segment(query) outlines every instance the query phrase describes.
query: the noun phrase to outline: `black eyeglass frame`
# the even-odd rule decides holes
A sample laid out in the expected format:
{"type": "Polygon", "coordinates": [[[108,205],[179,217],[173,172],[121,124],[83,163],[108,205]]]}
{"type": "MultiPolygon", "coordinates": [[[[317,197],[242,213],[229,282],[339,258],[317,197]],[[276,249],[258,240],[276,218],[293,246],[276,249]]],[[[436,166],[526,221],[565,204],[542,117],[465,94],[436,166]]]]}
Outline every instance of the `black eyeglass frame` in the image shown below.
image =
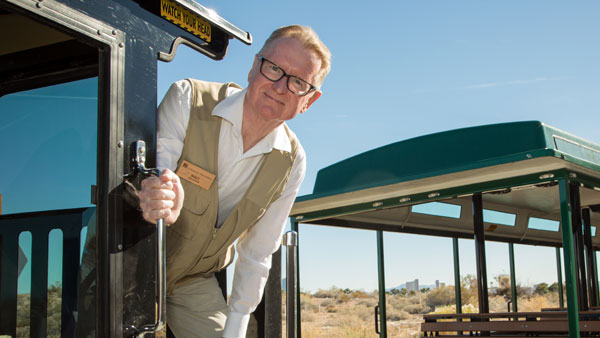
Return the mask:
{"type": "Polygon", "coordinates": [[[294,94],[298,96],[305,96],[314,91],[317,90],[317,87],[297,76],[287,74],[280,66],[268,59],[263,57],[262,55],[257,55],[258,59],[261,63],[259,69],[260,72],[264,77],[273,82],[276,82],[280,80],[284,77],[287,77],[286,86],[289,91],[294,94]],[[282,73],[278,79],[274,80],[270,78],[264,74],[262,68],[265,60],[266,61],[272,64],[280,69],[282,73]],[[309,85],[310,87],[305,93],[301,94],[294,92],[290,87],[290,81],[291,76],[302,81],[309,85]]]}

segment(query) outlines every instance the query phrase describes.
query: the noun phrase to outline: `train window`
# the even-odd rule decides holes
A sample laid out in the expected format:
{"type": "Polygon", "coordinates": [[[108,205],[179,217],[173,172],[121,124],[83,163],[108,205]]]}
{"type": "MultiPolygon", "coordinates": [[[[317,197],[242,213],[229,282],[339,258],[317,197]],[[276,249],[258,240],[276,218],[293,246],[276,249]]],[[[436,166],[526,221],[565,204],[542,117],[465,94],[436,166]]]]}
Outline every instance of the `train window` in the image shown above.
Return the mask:
{"type": "Polygon", "coordinates": [[[483,214],[484,222],[498,224],[500,225],[513,226],[515,225],[516,215],[514,214],[487,209],[483,209],[483,214]]]}
{"type": "Polygon", "coordinates": [[[86,207],[90,206],[90,187],[96,183],[97,115],[97,77],[7,95],[0,98],[0,149],[0,158],[6,161],[0,180],[0,192],[3,197],[3,214],[7,214],[86,207]]]}
{"type": "Polygon", "coordinates": [[[98,50],[68,35],[23,16],[9,12],[2,12],[1,26],[8,31],[18,31],[14,44],[0,47],[0,83],[0,156],[5,164],[0,179],[0,192],[1,198],[0,237],[9,241],[19,235],[18,244],[6,249],[8,260],[18,252],[20,265],[18,272],[3,268],[3,281],[18,284],[16,308],[2,310],[9,323],[16,318],[16,336],[70,336],[81,321],[93,328],[84,332],[92,332],[96,324],[95,313],[87,304],[95,304],[95,261],[69,254],[80,251],[80,230],[82,226],[93,225],[81,241],[95,234],[95,209],[91,201],[92,187],[97,185],[98,129],[98,50]],[[81,272],[92,271],[86,279],[80,272],[80,260],[87,266],[81,272]],[[86,302],[78,302],[78,291],[86,292],[86,302]],[[61,323],[67,321],[74,324],[66,328],[61,323]]]}
{"type": "Polygon", "coordinates": [[[412,206],[412,212],[417,213],[431,215],[458,219],[460,218],[461,206],[459,205],[452,204],[440,202],[431,202],[412,206]]]}
{"type": "Polygon", "coordinates": [[[559,229],[560,222],[558,221],[539,218],[534,217],[530,217],[529,220],[528,224],[528,228],[532,229],[557,232],[559,229]]]}
{"type": "Polygon", "coordinates": [[[581,144],[576,143],[563,137],[556,135],[553,136],[556,149],[566,153],[573,154],[571,155],[582,159],[586,159],[593,162],[593,163],[600,164],[600,153],[596,150],[581,144]]]}

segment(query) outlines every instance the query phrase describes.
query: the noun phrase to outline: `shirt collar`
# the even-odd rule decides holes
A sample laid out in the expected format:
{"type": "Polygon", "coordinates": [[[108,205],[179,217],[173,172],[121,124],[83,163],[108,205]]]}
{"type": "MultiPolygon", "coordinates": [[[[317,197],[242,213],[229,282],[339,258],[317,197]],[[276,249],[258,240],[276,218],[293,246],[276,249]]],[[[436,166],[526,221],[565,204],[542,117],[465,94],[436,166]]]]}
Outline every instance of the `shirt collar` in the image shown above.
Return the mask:
{"type": "MultiPolygon", "coordinates": [[[[220,117],[231,124],[232,124],[232,128],[237,137],[241,138],[241,133],[243,109],[243,104],[246,92],[246,89],[242,90],[230,87],[227,94],[228,96],[215,107],[212,112],[212,115],[220,117]]],[[[283,124],[282,124],[258,142],[252,149],[259,152],[267,153],[274,149],[276,149],[287,152],[291,152],[291,143],[283,124]]]]}

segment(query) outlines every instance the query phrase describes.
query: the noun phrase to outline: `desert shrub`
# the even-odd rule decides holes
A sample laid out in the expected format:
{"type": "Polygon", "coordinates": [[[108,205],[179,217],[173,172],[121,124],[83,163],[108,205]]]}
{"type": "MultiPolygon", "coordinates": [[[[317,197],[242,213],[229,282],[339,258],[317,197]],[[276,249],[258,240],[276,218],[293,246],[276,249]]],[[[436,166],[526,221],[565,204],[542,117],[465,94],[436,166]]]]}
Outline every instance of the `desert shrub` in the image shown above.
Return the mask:
{"type": "Polygon", "coordinates": [[[534,290],[532,287],[517,285],[517,295],[520,297],[529,297],[533,295],[534,294],[534,290]]]}
{"type": "Polygon", "coordinates": [[[411,314],[422,314],[427,313],[431,310],[430,309],[427,305],[423,304],[409,304],[404,310],[411,314]]]}
{"type": "Polygon", "coordinates": [[[307,297],[304,297],[301,295],[300,303],[302,311],[305,311],[318,312],[319,308],[318,305],[313,302],[312,302],[311,298],[307,297]]]}
{"type": "Polygon", "coordinates": [[[548,297],[540,295],[536,295],[536,296],[521,298],[518,301],[518,310],[524,312],[536,312],[541,311],[542,308],[554,307],[558,307],[558,299],[553,297],[548,297]]]}
{"type": "Polygon", "coordinates": [[[409,318],[410,317],[409,313],[403,310],[399,310],[394,308],[386,308],[386,319],[389,321],[394,321],[405,320],[409,318]]]}
{"type": "MultiPolygon", "coordinates": [[[[499,275],[494,278],[499,286],[490,289],[489,296],[503,296],[506,300],[510,299],[512,295],[511,286],[511,281],[509,275],[499,275]]],[[[550,289],[546,283],[541,283],[537,286],[535,290],[530,287],[525,287],[517,283],[516,288],[517,297],[524,297],[533,295],[534,293],[543,294],[547,293],[550,289]]]]}
{"type": "Polygon", "coordinates": [[[17,337],[30,337],[30,294],[18,294],[17,297],[17,337]]]}
{"type": "Polygon", "coordinates": [[[415,293],[414,295],[407,297],[408,302],[411,304],[420,304],[424,302],[426,297],[423,295],[419,293],[415,293]]]}
{"type": "Polygon", "coordinates": [[[326,299],[324,300],[320,303],[321,308],[322,307],[326,307],[329,306],[334,305],[334,301],[331,299],[326,299]]]}
{"type": "Polygon", "coordinates": [[[471,274],[467,274],[461,278],[461,298],[462,304],[477,304],[478,302],[477,280],[475,276],[471,274]]]}
{"type": "Polygon", "coordinates": [[[370,298],[366,298],[364,299],[360,299],[357,303],[357,305],[363,305],[367,307],[373,307],[377,305],[378,304],[378,300],[376,299],[370,298]]]}
{"type": "Polygon", "coordinates": [[[331,304],[332,305],[329,305],[325,307],[325,311],[329,313],[337,313],[338,311],[337,307],[335,305],[331,304]]]}
{"type": "Polygon", "coordinates": [[[314,322],[317,317],[314,313],[310,312],[302,312],[301,317],[301,321],[304,322],[314,322]]]}
{"type": "Polygon", "coordinates": [[[501,296],[489,296],[488,299],[489,308],[490,312],[504,312],[508,311],[508,306],[506,298],[501,296]]]}
{"type": "Polygon", "coordinates": [[[434,308],[437,306],[447,305],[455,303],[455,290],[453,286],[448,287],[444,286],[435,289],[429,292],[426,297],[426,303],[429,307],[434,308]]]}
{"type": "Polygon", "coordinates": [[[352,298],[368,298],[371,296],[365,292],[361,290],[356,290],[351,293],[352,298]]]}
{"type": "Polygon", "coordinates": [[[366,322],[371,322],[373,319],[373,307],[360,307],[358,308],[352,309],[352,313],[358,317],[361,321],[366,322]]]}
{"type": "Polygon", "coordinates": [[[538,284],[537,284],[534,289],[533,293],[537,295],[544,295],[551,291],[550,290],[548,284],[543,282],[538,284]]]}
{"type": "Polygon", "coordinates": [[[349,302],[352,298],[352,296],[346,293],[339,293],[337,303],[340,304],[345,302],[349,302]]]}
{"type": "Polygon", "coordinates": [[[401,310],[405,309],[405,307],[409,305],[409,301],[403,296],[395,296],[391,297],[387,297],[387,304],[389,304],[389,306],[399,310],[401,310]]]}
{"type": "MultiPolygon", "coordinates": [[[[48,287],[47,311],[48,315],[47,320],[47,326],[46,337],[52,338],[61,337],[61,323],[62,289],[60,281],[55,284],[48,287]]],[[[29,316],[30,308],[30,294],[19,294],[17,297],[17,337],[29,337],[30,333],[30,320],[29,316]]]]}
{"type": "Polygon", "coordinates": [[[370,328],[362,327],[355,324],[351,324],[349,325],[345,325],[341,328],[340,333],[334,336],[349,338],[363,338],[370,337],[372,336],[370,328]]]}
{"type": "Polygon", "coordinates": [[[338,293],[338,289],[334,286],[327,290],[319,289],[313,294],[313,297],[318,298],[336,298],[336,297],[338,293]]]}
{"type": "MultiPolygon", "coordinates": [[[[434,311],[433,311],[429,313],[436,314],[443,314],[456,313],[456,304],[452,304],[450,305],[440,306],[436,307],[434,311]]],[[[461,307],[462,314],[463,313],[478,313],[478,309],[471,304],[466,304],[461,307]]]]}

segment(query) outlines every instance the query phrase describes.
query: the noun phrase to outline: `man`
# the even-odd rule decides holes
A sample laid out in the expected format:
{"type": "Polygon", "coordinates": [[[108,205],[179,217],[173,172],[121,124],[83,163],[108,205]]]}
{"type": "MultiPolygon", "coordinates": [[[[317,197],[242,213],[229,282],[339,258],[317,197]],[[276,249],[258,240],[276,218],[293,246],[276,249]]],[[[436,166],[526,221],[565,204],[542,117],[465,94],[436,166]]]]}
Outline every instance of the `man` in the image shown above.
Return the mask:
{"type": "Polygon", "coordinates": [[[305,153],[296,137],[284,123],[306,111],[321,95],[319,88],[330,67],[330,53],[311,28],[300,26],[287,26],[274,31],[256,56],[248,76],[248,87],[243,90],[234,84],[220,84],[191,80],[178,81],[169,90],[159,108],[158,133],[158,168],[165,168],[159,178],[149,178],[143,181],[140,193],[140,204],[145,220],[154,223],[163,217],[167,227],[167,322],[170,335],[177,337],[245,337],[249,317],[260,301],[271,263],[271,254],[278,249],[287,217],[305,173],[305,153]],[[225,302],[214,275],[232,262],[234,252],[232,244],[237,238],[238,255],[229,307],[225,302]]]}

